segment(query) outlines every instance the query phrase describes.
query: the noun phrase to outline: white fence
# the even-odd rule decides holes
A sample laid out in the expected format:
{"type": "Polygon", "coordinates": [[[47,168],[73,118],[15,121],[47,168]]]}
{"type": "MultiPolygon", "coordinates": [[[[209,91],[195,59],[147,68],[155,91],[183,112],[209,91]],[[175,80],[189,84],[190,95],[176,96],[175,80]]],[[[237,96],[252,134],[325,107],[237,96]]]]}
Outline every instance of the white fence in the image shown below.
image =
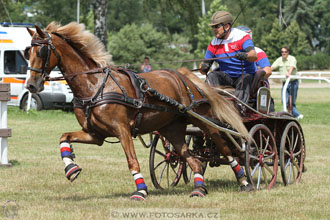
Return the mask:
{"type": "MultiPolygon", "coordinates": [[[[279,75],[278,72],[273,72],[273,74],[268,78],[271,79],[286,79],[283,89],[282,98],[282,104],[287,102],[283,100],[286,100],[286,92],[285,92],[288,86],[289,81],[292,79],[299,79],[300,83],[301,82],[304,80],[317,80],[320,85],[322,81],[324,81],[330,84],[330,72],[326,71],[323,72],[319,71],[299,71],[296,76],[291,76],[287,78],[283,75],[279,75]]],[[[206,76],[201,74],[198,72],[194,72],[200,79],[205,80],[206,76]]],[[[287,111],[287,108],[285,104],[283,106],[283,111],[287,111]]]]}
{"type": "Polygon", "coordinates": [[[8,166],[12,165],[8,162],[8,140],[7,138],[11,136],[11,131],[12,130],[7,127],[7,103],[10,99],[10,84],[4,83],[0,83],[0,166],[8,166]]]}
{"type": "Polygon", "coordinates": [[[286,103],[286,91],[289,83],[291,79],[299,79],[300,82],[302,82],[302,80],[318,80],[320,85],[322,80],[330,84],[330,76],[329,78],[330,72],[316,72],[302,71],[297,73],[299,74],[297,75],[291,76],[287,78],[283,75],[281,75],[275,74],[278,72],[273,72],[273,74],[268,78],[273,79],[286,79],[285,83],[283,87],[282,94],[282,99],[283,111],[287,111],[287,107],[285,103],[286,103]],[[322,77],[322,75],[326,75],[329,77],[322,77]],[[310,76],[312,75],[318,75],[316,76],[310,76]],[[307,76],[302,76],[305,75],[307,76]]]}
{"type": "MultiPolygon", "coordinates": [[[[295,77],[299,77],[299,81],[302,82],[303,79],[314,80],[318,80],[318,81],[320,85],[322,81],[327,81],[325,82],[330,83],[330,72],[326,71],[323,72],[319,71],[299,71],[295,77]]],[[[286,77],[284,76],[279,75],[279,72],[273,72],[273,73],[270,77],[270,79],[283,79],[286,77]]]]}

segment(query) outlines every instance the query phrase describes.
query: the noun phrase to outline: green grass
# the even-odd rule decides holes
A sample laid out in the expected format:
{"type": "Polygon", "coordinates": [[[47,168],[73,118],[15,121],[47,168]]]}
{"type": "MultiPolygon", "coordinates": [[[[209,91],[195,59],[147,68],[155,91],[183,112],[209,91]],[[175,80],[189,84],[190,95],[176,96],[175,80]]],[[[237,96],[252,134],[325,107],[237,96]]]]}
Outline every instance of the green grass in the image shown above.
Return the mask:
{"type": "MultiPolygon", "coordinates": [[[[150,195],[145,202],[130,201],[129,196],[136,188],[132,177],[129,172],[125,156],[120,144],[105,144],[101,147],[92,145],[74,144],[77,163],[83,168],[83,172],[74,183],[69,183],[64,174],[64,166],[61,160],[59,150],[59,138],[63,132],[81,130],[73,114],[60,111],[47,111],[24,113],[13,107],[9,107],[8,114],[8,127],[12,128],[13,136],[9,138],[9,159],[13,166],[9,168],[0,168],[0,219],[6,219],[3,205],[9,200],[15,200],[18,205],[18,214],[14,219],[110,219],[110,207],[119,209],[138,208],[219,208],[221,219],[329,219],[330,187],[329,189],[330,173],[328,166],[330,151],[330,101],[329,97],[330,89],[299,89],[297,107],[305,117],[301,122],[305,135],[307,150],[306,164],[308,171],[303,174],[301,183],[284,188],[279,171],[276,188],[269,190],[265,190],[252,193],[240,193],[230,166],[221,166],[217,168],[207,168],[205,177],[209,192],[206,198],[202,199],[189,197],[193,184],[185,185],[182,180],[174,189],[162,191],[156,190],[151,183],[148,166],[149,150],[144,148],[138,140],[134,140],[136,151],[150,195]]],[[[280,89],[272,89],[272,94],[275,100],[277,110],[281,110],[280,99],[280,89]]]]}

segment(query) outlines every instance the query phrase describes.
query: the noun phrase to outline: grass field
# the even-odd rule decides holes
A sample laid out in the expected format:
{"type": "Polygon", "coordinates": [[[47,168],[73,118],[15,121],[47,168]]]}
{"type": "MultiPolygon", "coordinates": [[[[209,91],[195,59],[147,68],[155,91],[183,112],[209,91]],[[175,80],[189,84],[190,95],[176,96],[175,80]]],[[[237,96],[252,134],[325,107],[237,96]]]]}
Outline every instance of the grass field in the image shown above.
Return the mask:
{"type": "MultiPolygon", "coordinates": [[[[110,219],[110,208],[123,210],[148,208],[148,211],[155,210],[177,208],[203,208],[208,209],[215,208],[220,211],[220,219],[330,219],[330,212],[329,208],[330,200],[330,171],[328,167],[330,151],[330,89],[309,89],[305,88],[299,90],[297,107],[305,117],[301,122],[305,135],[307,150],[306,164],[308,171],[303,174],[301,183],[284,187],[281,179],[280,170],[278,174],[277,183],[274,189],[258,191],[253,193],[241,193],[235,179],[233,172],[229,166],[222,166],[218,168],[207,168],[205,177],[209,192],[206,198],[189,198],[193,185],[185,185],[181,180],[178,186],[171,190],[161,191],[155,189],[151,182],[148,165],[149,149],[146,149],[135,139],[136,150],[150,195],[145,202],[130,201],[129,196],[135,189],[134,181],[128,170],[125,156],[120,144],[105,144],[101,147],[92,145],[74,144],[77,162],[83,169],[82,173],[74,183],[69,183],[64,174],[64,166],[60,157],[58,140],[62,133],[69,131],[81,130],[73,114],[60,111],[47,111],[24,113],[13,107],[8,109],[8,127],[12,128],[13,136],[9,138],[9,159],[13,166],[9,168],[0,167],[0,219],[38,219],[42,220],[55,219],[110,219]],[[16,207],[18,212],[8,216],[8,211],[13,211],[16,207]]],[[[280,89],[272,89],[272,93],[276,103],[276,109],[281,111],[280,100],[280,89]]]]}

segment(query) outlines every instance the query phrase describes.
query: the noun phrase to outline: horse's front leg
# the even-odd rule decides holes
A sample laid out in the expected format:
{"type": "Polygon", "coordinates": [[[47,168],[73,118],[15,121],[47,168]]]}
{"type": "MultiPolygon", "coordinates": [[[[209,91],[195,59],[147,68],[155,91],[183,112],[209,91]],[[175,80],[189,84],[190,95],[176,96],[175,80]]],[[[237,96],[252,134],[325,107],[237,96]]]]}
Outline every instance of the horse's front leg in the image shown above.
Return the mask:
{"type": "Polygon", "coordinates": [[[118,139],[119,139],[121,143],[127,159],[128,167],[134,179],[136,186],[137,190],[132,194],[131,199],[136,200],[145,200],[148,194],[147,187],[145,183],[144,179],[141,173],[140,172],[140,168],[139,164],[135,151],[133,141],[131,134],[130,129],[123,125],[118,128],[118,139]]]}
{"type": "Polygon", "coordinates": [[[61,138],[60,139],[60,150],[62,159],[65,165],[65,174],[68,179],[72,182],[77,178],[80,173],[82,169],[76,164],[75,164],[73,160],[74,158],[73,149],[71,143],[74,142],[90,144],[93,144],[102,145],[103,141],[104,140],[98,137],[97,137],[85,132],[86,131],[80,130],[82,131],[70,132],[62,134],[61,138]]]}

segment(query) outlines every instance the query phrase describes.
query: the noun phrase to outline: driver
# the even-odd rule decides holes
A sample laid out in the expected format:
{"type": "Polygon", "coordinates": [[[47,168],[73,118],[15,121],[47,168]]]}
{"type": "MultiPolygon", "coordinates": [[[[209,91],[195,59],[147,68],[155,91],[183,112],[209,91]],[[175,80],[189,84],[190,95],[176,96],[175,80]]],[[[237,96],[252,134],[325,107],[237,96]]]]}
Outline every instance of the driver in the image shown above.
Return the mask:
{"type": "Polygon", "coordinates": [[[257,69],[255,62],[257,59],[257,54],[251,38],[249,34],[235,28],[232,28],[233,18],[229,12],[223,11],[217,11],[211,18],[211,23],[208,25],[212,27],[215,37],[208,46],[204,57],[205,59],[214,58],[222,58],[215,61],[219,64],[218,68],[208,73],[213,61],[205,61],[200,64],[200,72],[205,75],[207,74],[207,83],[212,86],[231,86],[235,88],[235,96],[245,103],[248,102],[250,95],[251,84],[257,69]],[[234,57],[232,58],[225,58],[227,57],[234,57]]]}

